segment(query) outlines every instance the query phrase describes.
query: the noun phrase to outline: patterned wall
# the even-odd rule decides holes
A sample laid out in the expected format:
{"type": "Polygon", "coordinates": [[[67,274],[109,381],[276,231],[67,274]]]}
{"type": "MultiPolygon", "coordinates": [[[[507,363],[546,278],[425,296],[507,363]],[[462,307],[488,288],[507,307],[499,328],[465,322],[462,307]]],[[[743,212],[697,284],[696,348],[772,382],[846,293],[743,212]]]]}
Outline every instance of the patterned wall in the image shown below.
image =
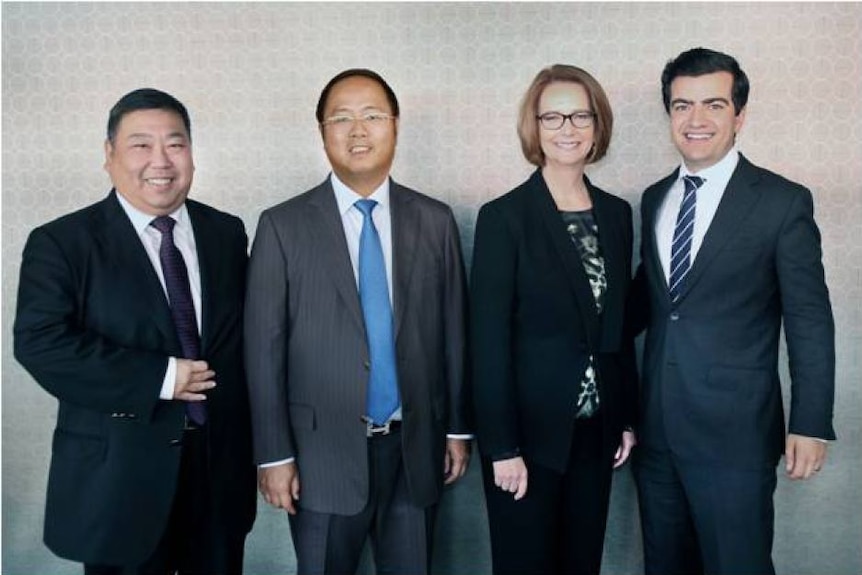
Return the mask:
{"type": "MultiPolygon", "coordinates": [[[[469,258],[474,221],[479,205],[517,185],[531,170],[520,154],[515,128],[517,103],[538,69],[554,62],[574,63],[592,71],[608,91],[617,119],[609,156],[590,171],[594,181],[637,205],[643,187],[671,170],[677,161],[660,101],[658,79],[664,62],[686,48],[701,44],[735,54],[754,84],[740,148],[751,159],[813,189],[838,329],[837,441],[826,469],[816,481],[798,485],[780,479],[777,496],[776,563],[781,573],[862,573],[858,543],[862,537],[862,460],[858,457],[862,332],[862,121],[862,4],[850,3],[159,3],[2,3],[2,227],[3,573],[78,573],[78,568],[51,556],[40,543],[42,512],[54,403],[11,358],[11,334],[21,249],[29,231],[36,225],[101,198],[110,186],[101,166],[103,131],[108,109],[123,93],[142,86],[158,87],[179,96],[192,113],[197,170],[193,196],[243,217],[252,235],[260,210],[321,182],[328,169],[312,114],[319,91],[329,78],[346,67],[371,67],[387,78],[400,97],[403,114],[394,178],[453,205],[469,258]]],[[[478,475],[475,465],[470,477],[448,495],[441,512],[440,571],[457,573],[486,572],[488,563],[478,475]]],[[[618,475],[608,536],[606,573],[637,573],[640,563],[635,500],[627,470],[618,475]]],[[[286,520],[264,508],[248,544],[248,571],[253,575],[293,569],[286,520]]]]}

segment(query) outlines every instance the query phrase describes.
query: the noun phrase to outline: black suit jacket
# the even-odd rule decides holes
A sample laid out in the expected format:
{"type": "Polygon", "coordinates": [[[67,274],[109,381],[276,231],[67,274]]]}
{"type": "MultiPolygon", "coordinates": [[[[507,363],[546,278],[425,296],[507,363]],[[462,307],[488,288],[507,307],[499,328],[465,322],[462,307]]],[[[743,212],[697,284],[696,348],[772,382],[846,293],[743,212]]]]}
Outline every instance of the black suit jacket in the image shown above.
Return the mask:
{"type": "Polygon", "coordinates": [[[834,388],[834,326],[821,260],[820,235],[813,218],[813,201],[808,189],[754,165],[741,156],[686,279],[680,299],[672,304],[657,250],[655,228],[658,211],[679,171],[673,173],[644,191],[642,203],[642,261],[636,281],[642,307],[650,311],[643,370],[641,442],[646,446],[669,447],[676,455],[691,461],[716,463],[739,468],[774,466],[784,451],[784,415],[778,371],[779,336],[783,322],[790,362],[792,391],[789,432],[833,440],[832,415],[834,388]]]}
{"type": "MultiPolygon", "coordinates": [[[[349,515],[360,512],[370,496],[366,430],[361,418],[365,412],[369,362],[362,311],[341,217],[329,178],[313,189],[263,212],[259,222],[250,260],[246,313],[246,359],[253,418],[256,460],[262,464],[295,456],[301,483],[301,507],[316,512],[349,515]]],[[[411,501],[421,508],[435,503],[441,494],[447,433],[470,433],[466,370],[466,281],[457,226],[449,206],[393,182],[390,186],[393,303],[399,388],[403,415],[402,437],[404,470],[411,501]]]]}
{"type": "Polygon", "coordinates": [[[572,242],[539,169],[523,185],[482,207],[477,220],[471,279],[472,342],[477,429],[480,448],[485,456],[493,457],[519,449],[525,456],[553,470],[565,471],[569,457],[577,396],[591,350],[597,356],[606,453],[617,448],[624,426],[634,424],[636,388],[632,344],[623,337],[624,308],[631,274],[632,238],[632,213],[628,203],[595,187],[585,177],[597,221],[608,286],[602,315],[597,314],[594,298],[576,246],[572,242]]]}
{"type": "MultiPolygon", "coordinates": [[[[134,564],[147,558],[154,551],[167,523],[177,481],[184,421],[183,403],[158,399],[169,357],[182,355],[166,296],[138,235],[112,191],[106,199],[33,230],[24,249],[14,330],[16,358],[59,403],[48,484],[44,538],[48,547],[61,557],[92,564],[134,564]]],[[[190,200],[186,203],[195,234],[202,286],[202,356],[216,372],[217,387],[207,393],[212,521],[235,523],[237,530],[249,531],[255,514],[255,472],[251,455],[250,424],[241,353],[241,333],[247,238],[241,220],[190,200]]]]}

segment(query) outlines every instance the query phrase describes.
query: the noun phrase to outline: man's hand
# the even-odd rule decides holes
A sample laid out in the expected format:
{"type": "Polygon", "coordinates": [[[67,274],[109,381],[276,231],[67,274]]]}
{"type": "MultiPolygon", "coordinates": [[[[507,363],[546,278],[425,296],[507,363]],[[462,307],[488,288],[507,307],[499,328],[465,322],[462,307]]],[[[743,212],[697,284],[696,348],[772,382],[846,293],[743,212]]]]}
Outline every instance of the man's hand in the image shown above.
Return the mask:
{"type": "Polygon", "coordinates": [[[173,398],[178,400],[189,401],[201,401],[206,400],[206,396],[203,392],[216,386],[214,379],[215,372],[209,369],[207,362],[200,360],[195,360],[176,358],[176,379],[173,398]]]}
{"type": "Polygon", "coordinates": [[[631,453],[632,448],[637,444],[636,438],[634,432],[630,431],[624,431],[622,435],[621,443],[615,453],[613,466],[615,469],[623,465],[628,459],[631,453]]]}
{"type": "Polygon", "coordinates": [[[444,459],[444,483],[447,485],[453,483],[465,474],[469,463],[470,458],[471,444],[470,440],[456,439],[447,439],[446,452],[444,459]]]}
{"type": "Polygon", "coordinates": [[[514,500],[519,500],[526,495],[528,486],[528,472],[522,456],[519,456],[514,458],[493,462],[494,479],[495,485],[499,487],[504,491],[514,493],[514,500]]]}
{"type": "Polygon", "coordinates": [[[274,507],[285,509],[290,515],[296,515],[295,501],[299,501],[300,485],[298,470],[295,461],[275,466],[260,468],[258,474],[259,489],[266,502],[274,507]]]}
{"type": "Polygon", "coordinates": [[[785,460],[786,473],[789,478],[794,480],[803,479],[808,479],[821,470],[826,458],[827,443],[818,439],[794,434],[788,434],[786,439],[785,460]]]}

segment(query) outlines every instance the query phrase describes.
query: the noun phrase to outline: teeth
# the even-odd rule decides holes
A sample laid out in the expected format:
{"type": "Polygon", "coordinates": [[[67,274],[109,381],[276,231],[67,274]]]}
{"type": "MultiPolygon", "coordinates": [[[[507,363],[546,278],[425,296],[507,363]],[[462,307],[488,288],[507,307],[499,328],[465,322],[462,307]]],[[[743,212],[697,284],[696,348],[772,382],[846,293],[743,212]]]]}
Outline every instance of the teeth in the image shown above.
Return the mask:
{"type": "Polygon", "coordinates": [[[171,182],[171,178],[152,178],[145,180],[149,183],[155,185],[167,185],[171,182]]]}
{"type": "Polygon", "coordinates": [[[713,136],[710,134],[687,134],[686,136],[688,139],[705,140],[709,139],[713,136]]]}
{"type": "Polygon", "coordinates": [[[355,146],[351,148],[350,147],[350,152],[353,153],[360,153],[365,152],[370,150],[370,147],[366,146],[355,146]]]}

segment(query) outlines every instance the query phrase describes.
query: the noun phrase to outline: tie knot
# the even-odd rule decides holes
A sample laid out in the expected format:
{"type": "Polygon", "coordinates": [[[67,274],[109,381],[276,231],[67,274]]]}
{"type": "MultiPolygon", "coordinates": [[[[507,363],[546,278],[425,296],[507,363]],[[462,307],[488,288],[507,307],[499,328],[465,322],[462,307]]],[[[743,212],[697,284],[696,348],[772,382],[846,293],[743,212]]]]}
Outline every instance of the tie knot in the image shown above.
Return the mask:
{"type": "Polygon", "coordinates": [[[168,216],[159,216],[152,221],[150,225],[151,225],[161,232],[162,234],[171,233],[175,225],[176,221],[172,218],[168,216]]]}
{"type": "Polygon", "coordinates": [[[685,186],[687,190],[697,190],[704,183],[704,179],[700,177],[691,175],[688,175],[684,177],[685,186]]]}
{"type": "Polygon", "coordinates": [[[354,206],[355,205],[363,214],[366,217],[370,216],[372,211],[377,204],[377,201],[369,199],[363,199],[355,202],[354,206]]]}

